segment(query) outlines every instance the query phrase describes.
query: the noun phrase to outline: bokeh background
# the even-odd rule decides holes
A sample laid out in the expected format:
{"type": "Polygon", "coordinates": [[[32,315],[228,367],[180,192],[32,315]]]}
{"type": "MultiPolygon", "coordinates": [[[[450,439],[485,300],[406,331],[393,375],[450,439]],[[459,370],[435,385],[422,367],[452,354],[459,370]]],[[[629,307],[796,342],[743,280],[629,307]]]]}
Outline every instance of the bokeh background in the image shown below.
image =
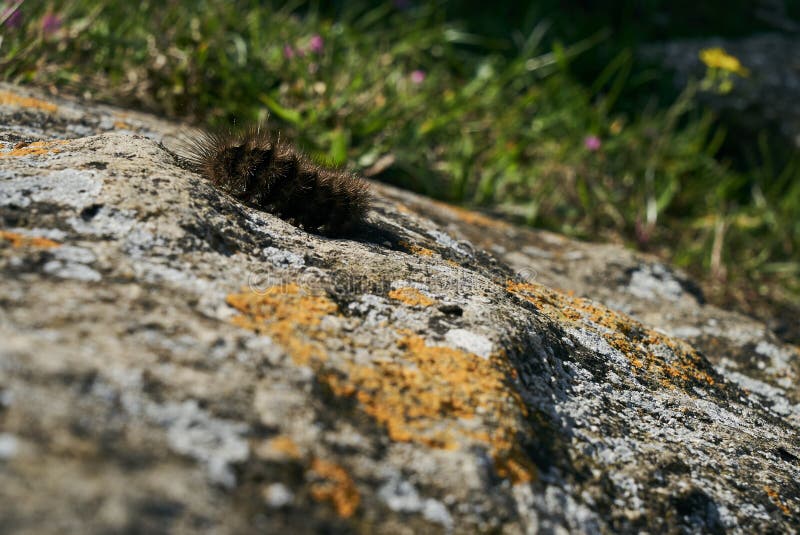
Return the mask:
{"type": "Polygon", "coordinates": [[[215,129],[264,119],[319,160],[350,167],[370,177],[527,224],[584,239],[620,242],[660,256],[697,276],[710,300],[762,317],[786,340],[800,342],[800,155],[800,43],[800,2],[785,0],[500,1],[276,2],[208,0],[113,1],[109,0],[6,0],[0,8],[0,73],[5,81],[42,86],[52,91],[153,111],[188,123],[215,129]]]}

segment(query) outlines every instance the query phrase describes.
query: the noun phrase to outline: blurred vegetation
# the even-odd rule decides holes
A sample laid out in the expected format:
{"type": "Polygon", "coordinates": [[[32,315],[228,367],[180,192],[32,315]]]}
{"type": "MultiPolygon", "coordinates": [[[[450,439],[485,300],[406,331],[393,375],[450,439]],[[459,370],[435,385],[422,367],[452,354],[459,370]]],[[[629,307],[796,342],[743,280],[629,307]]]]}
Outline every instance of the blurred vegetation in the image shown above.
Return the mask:
{"type": "Polygon", "coordinates": [[[6,80],[33,84],[147,109],[210,127],[264,118],[269,112],[275,125],[318,157],[337,164],[348,163],[383,180],[446,200],[487,209],[575,237],[621,241],[657,253],[703,277],[707,284],[742,303],[769,295],[787,303],[800,295],[800,158],[787,152],[775,153],[765,132],[746,157],[731,162],[721,149],[729,145],[723,123],[697,103],[698,80],[677,95],[662,82],[666,75],[635,62],[635,47],[647,41],[705,34],[742,35],[760,29],[752,2],[620,1],[613,10],[604,3],[577,1],[424,3],[401,0],[391,2],[273,3],[250,0],[145,0],[134,2],[104,0],[24,1],[13,14],[6,0],[0,46],[0,76],[6,80]]]}

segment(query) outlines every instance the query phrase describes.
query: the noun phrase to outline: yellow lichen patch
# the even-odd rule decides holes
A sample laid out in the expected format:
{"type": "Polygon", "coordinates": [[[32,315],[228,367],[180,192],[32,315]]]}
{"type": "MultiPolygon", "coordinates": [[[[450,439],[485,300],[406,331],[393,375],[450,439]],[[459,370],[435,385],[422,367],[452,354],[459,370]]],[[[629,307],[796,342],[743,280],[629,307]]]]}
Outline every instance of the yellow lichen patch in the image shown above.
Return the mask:
{"type": "Polygon", "coordinates": [[[415,214],[415,212],[414,212],[404,204],[397,202],[395,206],[398,212],[405,214],[415,214]]]}
{"type": "Polygon", "coordinates": [[[567,322],[594,331],[605,339],[610,345],[626,356],[635,370],[647,376],[656,378],[666,387],[686,386],[687,382],[696,381],[715,386],[715,380],[704,368],[703,359],[692,346],[687,343],[646,328],[642,324],[626,315],[607,308],[588,299],[576,297],[533,283],[520,283],[508,281],[506,290],[534,304],[544,314],[558,322],[567,322]],[[672,353],[675,357],[674,361],[667,361],[656,353],[663,353],[665,349],[672,353]]]}
{"type": "MultiPolygon", "coordinates": [[[[335,396],[355,398],[363,411],[384,427],[392,440],[415,443],[442,449],[456,449],[467,445],[482,444],[491,454],[498,474],[516,483],[531,480],[536,474],[535,468],[520,447],[517,437],[523,433],[526,408],[510,381],[515,375],[513,368],[501,354],[488,359],[463,351],[443,346],[428,346],[422,338],[405,332],[400,334],[397,344],[399,356],[391,360],[377,360],[369,365],[357,364],[346,359],[335,363],[329,363],[322,342],[328,335],[321,327],[322,317],[339,313],[336,305],[325,296],[316,295],[294,284],[283,287],[274,287],[260,294],[252,291],[229,295],[226,302],[241,313],[232,320],[236,325],[269,335],[284,347],[298,364],[311,366],[322,383],[327,385],[335,396]]],[[[320,495],[333,496],[329,492],[320,490],[320,495]]]]}
{"type": "Polygon", "coordinates": [[[787,505],[782,501],[778,492],[768,486],[763,486],[764,490],[772,502],[787,516],[791,516],[791,511],[787,505]]]}
{"type": "Polygon", "coordinates": [[[50,153],[57,153],[61,151],[56,146],[67,142],[64,140],[56,140],[54,141],[39,141],[19,146],[7,152],[0,153],[0,158],[5,157],[22,157],[32,155],[38,156],[50,153]]]}
{"type": "Polygon", "coordinates": [[[50,248],[59,247],[61,244],[55,241],[41,237],[32,237],[13,232],[0,230],[0,239],[1,239],[11,242],[12,247],[27,247],[50,248]]]}
{"type": "Polygon", "coordinates": [[[502,221],[491,218],[480,213],[437,201],[432,201],[436,206],[444,209],[452,214],[459,219],[469,224],[481,227],[505,230],[509,225],[502,221]]]}
{"type": "Polygon", "coordinates": [[[0,105],[14,106],[39,109],[50,112],[56,112],[59,106],[46,101],[34,98],[20,96],[7,91],[0,91],[0,105]]]}
{"type": "Polygon", "coordinates": [[[436,302],[422,293],[418,290],[412,287],[403,287],[391,291],[387,294],[391,298],[397,300],[409,306],[416,306],[427,307],[432,305],[436,302]]]}
{"type": "Polygon", "coordinates": [[[114,128],[119,129],[128,130],[132,130],[132,126],[126,122],[124,121],[118,120],[113,123],[114,128]]]}
{"type": "Polygon", "coordinates": [[[285,347],[296,363],[306,365],[318,360],[325,360],[325,354],[320,344],[314,342],[313,338],[320,338],[320,332],[312,333],[311,337],[302,335],[311,331],[317,331],[322,318],[337,311],[337,305],[324,296],[315,295],[294,284],[283,286],[274,286],[263,292],[250,291],[228,295],[226,302],[242,314],[231,320],[238,326],[269,335],[276,341],[285,347]]]}
{"type": "Polygon", "coordinates": [[[300,451],[297,445],[290,437],[284,435],[280,435],[273,438],[268,442],[268,446],[273,450],[285,456],[293,459],[297,459],[301,457],[300,451]]]}
{"type": "Polygon", "coordinates": [[[398,244],[409,252],[416,255],[423,256],[432,256],[436,253],[433,250],[414,244],[404,241],[400,241],[398,244]]]}
{"type": "Polygon", "coordinates": [[[462,443],[483,443],[489,450],[499,474],[515,483],[532,480],[536,473],[535,468],[521,450],[516,438],[522,428],[520,421],[526,413],[525,404],[507,380],[513,373],[506,360],[499,355],[487,360],[476,355],[448,347],[428,346],[422,338],[404,332],[397,345],[404,351],[403,357],[395,361],[379,362],[374,366],[351,366],[346,375],[331,373],[323,377],[334,393],[340,396],[355,396],[364,411],[385,427],[392,440],[417,443],[440,449],[458,449],[462,443]],[[474,432],[474,427],[463,423],[480,417],[487,432],[474,432]]]}
{"type": "Polygon", "coordinates": [[[317,458],[312,461],[311,470],[322,480],[312,484],[310,491],[312,497],[318,501],[330,501],[339,515],[344,518],[349,518],[355,513],[360,502],[360,495],[352,479],[340,465],[317,458]]]}

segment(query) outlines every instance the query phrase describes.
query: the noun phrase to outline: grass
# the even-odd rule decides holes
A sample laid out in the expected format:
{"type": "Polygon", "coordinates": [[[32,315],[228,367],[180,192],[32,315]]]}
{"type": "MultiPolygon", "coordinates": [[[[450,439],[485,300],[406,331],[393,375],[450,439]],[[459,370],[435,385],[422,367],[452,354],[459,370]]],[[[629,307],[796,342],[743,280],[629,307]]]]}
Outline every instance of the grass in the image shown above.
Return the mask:
{"type": "MultiPolygon", "coordinates": [[[[616,240],[659,254],[701,276],[720,299],[731,298],[744,305],[770,296],[783,304],[800,300],[800,157],[776,159],[766,136],[750,154],[748,165],[731,165],[719,153],[725,139],[724,125],[697,104],[695,82],[667,103],[646,94],[630,45],[637,36],[615,41],[612,32],[584,30],[579,36],[559,31],[570,17],[551,2],[540,2],[540,9],[503,35],[496,20],[492,31],[476,33],[480,19],[456,16],[453,4],[345,2],[322,11],[314,4],[284,4],[266,8],[258,1],[187,0],[126,2],[105,0],[69,0],[52,4],[27,0],[4,26],[0,46],[0,76],[6,80],[41,85],[154,111],[210,127],[263,118],[268,114],[281,130],[319,158],[336,164],[346,163],[383,180],[445,200],[480,207],[579,238],[616,240]],[[593,71],[580,63],[588,57],[604,59],[602,67],[593,71]]],[[[731,32],[741,31],[730,15],[731,32]]]]}

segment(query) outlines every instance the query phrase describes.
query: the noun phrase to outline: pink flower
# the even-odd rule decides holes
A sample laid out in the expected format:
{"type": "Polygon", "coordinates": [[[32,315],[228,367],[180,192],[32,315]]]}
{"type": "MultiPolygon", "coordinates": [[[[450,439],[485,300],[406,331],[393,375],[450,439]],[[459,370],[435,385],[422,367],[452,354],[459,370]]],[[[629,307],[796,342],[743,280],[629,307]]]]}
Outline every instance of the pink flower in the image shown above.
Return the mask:
{"type": "Polygon", "coordinates": [[[10,11],[7,11],[0,16],[0,20],[4,20],[3,25],[11,29],[16,28],[20,26],[22,22],[22,15],[19,9],[14,9],[10,11]]]}
{"type": "Polygon", "coordinates": [[[588,135],[584,140],[584,147],[590,151],[596,151],[600,149],[602,145],[600,138],[594,135],[588,135]]]}
{"type": "Polygon", "coordinates": [[[424,81],[426,77],[426,73],[422,70],[413,70],[410,76],[411,80],[414,84],[420,84],[424,81]]]}
{"type": "Polygon", "coordinates": [[[291,59],[295,56],[295,52],[293,48],[289,45],[285,45],[283,49],[283,53],[285,58],[287,59],[291,59]]]}
{"type": "Polygon", "coordinates": [[[316,53],[321,53],[323,49],[324,43],[323,38],[318,34],[311,37],[310,42],[310,50],[316,53]]]}
{"type": "Polygon", "coordinates": [[[635,235],[637,240],[640,245],[645,245],[650,241],[651,233],[653,226],[644,224],[641,220],[637,217],[635,224],[635,235]]]}
{"type": "Polygon", "coordinates": [[[57,32],[61,28],[62,22],[61,18],[56,15],[52,13],[46,13],[42,20],[42,29],[45,34],[51,34],[57,32]]]}

